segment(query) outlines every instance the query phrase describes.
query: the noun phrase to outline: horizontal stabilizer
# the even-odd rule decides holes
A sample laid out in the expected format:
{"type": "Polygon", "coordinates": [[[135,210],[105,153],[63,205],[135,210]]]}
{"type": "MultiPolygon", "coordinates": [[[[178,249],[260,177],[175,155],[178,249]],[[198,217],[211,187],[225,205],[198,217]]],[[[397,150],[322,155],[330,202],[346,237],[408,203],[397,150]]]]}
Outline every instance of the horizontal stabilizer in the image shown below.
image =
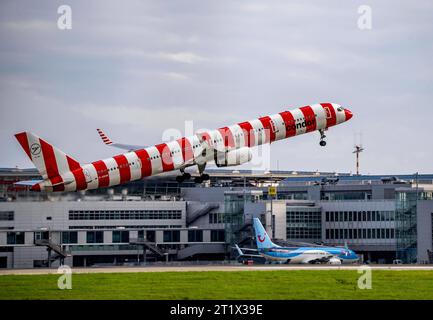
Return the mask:
{"type": "Polygon", "coordinates": [[[32,186],[39,183],[43,181],[44,180],[28,180],[26,181],[19,181],[14,183],[14,185],[28,186],[32,186]]]}

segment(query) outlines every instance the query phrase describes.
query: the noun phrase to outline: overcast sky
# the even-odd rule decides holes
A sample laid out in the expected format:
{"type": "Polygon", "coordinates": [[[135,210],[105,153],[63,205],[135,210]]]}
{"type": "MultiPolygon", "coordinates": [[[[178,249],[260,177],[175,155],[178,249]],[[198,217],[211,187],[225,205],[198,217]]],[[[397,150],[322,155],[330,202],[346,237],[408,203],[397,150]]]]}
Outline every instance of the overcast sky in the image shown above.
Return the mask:
{"type": "Polygon", "coordinates": [[[2,0],[0,8],[0,167],[34,167],[13,137],[14,133],[24,130],[31,130],[82,162],[88,162],[122,152],[102,145],[95,128],[103,128],[112,139],[124,143],[149,145],[161,142],[163,130],[176,127],[184,132],[184,120],[194,120],[194,128],[215,128],[300,106],[321,102],[336,102],[353,111],[355,117],[349,122],[329,130],[326,149],[319,146],[319,133],[309,134],[275,143],[271,148],[271,169],[290,170],[309,170],[352,172],[356,169],[353,151],[355,134],[361,133],[365,151],[361,156],[361,172],[376,174],[433,172],[433,1],[427,1],[290,1],[15,1],[2,0]],[[63,3],[72,7],[72,30],[59,30],[57,26],[57,9],[63,3]],[[364,4],[370,5],[372,10],[372,30],[358,29],[358,7],[364,4]]]}

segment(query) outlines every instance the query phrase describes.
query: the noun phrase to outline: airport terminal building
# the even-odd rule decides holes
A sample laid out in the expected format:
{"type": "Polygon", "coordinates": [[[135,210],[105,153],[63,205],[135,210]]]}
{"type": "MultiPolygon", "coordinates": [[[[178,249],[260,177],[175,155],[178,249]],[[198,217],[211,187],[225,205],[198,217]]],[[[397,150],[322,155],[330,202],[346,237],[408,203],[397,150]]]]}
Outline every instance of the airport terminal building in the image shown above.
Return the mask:
{"type": "Polygon", "coordinates": [[[31,268],[57,266],[61,263],[85,267],[108,265],[143,264],[170,261],[227,261],[237,259],[232,247],[235,243],[243,247],[255,247],[251,221],[253,217],[259,217],[276,243],[291,244],[301,242],[341,246],[346,243],[369,263],[391,263],[396,259],[405,263],[432,263],[433,227],[433,175],[373,176],[310,172],[287,172],[283,171],[261,172],[222,170],[209,171],[211,180],[202,184],[190,182],[177,183],[174,175],[166,174],[112,188],[84,192],[51,194],[30,192],[26,187],[15,186],[13,182],[38,178],[38,173],[32,169],[0,169],[0,268],[31,268]]]}

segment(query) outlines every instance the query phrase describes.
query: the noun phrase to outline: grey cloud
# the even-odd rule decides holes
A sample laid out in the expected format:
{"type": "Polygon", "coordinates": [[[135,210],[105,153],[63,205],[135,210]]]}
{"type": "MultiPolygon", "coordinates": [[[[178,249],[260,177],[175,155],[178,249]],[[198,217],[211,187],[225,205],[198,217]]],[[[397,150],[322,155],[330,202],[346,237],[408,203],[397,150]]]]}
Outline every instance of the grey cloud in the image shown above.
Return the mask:
{"type": "Polygon", "coordinates": [[[273,168],[278,161],[280,169],[301,170],[354,171],[353,134],[362,130],[366,149],[362,157],[362,170],[370,173],[433,172],[430,159],[433,155],[429,120],[432,116],[433,60],[433,4],[429,1],[418,1],[416,5],[405,1],[384,1],[371,3],[373,14],[373,30],[361,32],[357,27],[359,1],[291,1],[189,1],[176,2],[148,1],[75,1],[71,2],[74,29],[62,32],[56,28],[57,8],[64,1],[1,1],[0,6],[0,148],[5,151],[0,158],[0,166],[31,166],[13,139],[13,133],[29,128],[85,162],[110,155],[113,151],[100,145],[94,128],[102,127],[114,137],[125,142],[146,144],[159,141],[166,127],[183,128],[185,120],[193,120],[198,127],[213,128],[306,104],[330,101],[349,107],[355,115],[352,121],[329,131],[328,148],[319,148],[317,135],[307,135],[274,144],[271,149],[273,168]]]}

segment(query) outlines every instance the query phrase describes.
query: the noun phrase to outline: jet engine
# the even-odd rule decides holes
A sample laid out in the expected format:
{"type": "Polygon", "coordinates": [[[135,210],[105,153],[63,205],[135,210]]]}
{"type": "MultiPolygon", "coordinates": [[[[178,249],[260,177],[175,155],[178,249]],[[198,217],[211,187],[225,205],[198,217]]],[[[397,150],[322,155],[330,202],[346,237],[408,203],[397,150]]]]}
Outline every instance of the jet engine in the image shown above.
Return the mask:
{"type": "Polygon", "coordinates": [[[221,167],[234,166],[241,165],[248,162],[252,159],[252,153],[249,147],[243,147],[238,149],[224,152],[221,152],[215,151],[215,163],[217,167],[221,167]]]}
{"type": "Polygon", "coordinates": [[[334,257],[330,259],[328,263],[334,265],[341,265],[342,263],[340,259],[334,257]]]}

